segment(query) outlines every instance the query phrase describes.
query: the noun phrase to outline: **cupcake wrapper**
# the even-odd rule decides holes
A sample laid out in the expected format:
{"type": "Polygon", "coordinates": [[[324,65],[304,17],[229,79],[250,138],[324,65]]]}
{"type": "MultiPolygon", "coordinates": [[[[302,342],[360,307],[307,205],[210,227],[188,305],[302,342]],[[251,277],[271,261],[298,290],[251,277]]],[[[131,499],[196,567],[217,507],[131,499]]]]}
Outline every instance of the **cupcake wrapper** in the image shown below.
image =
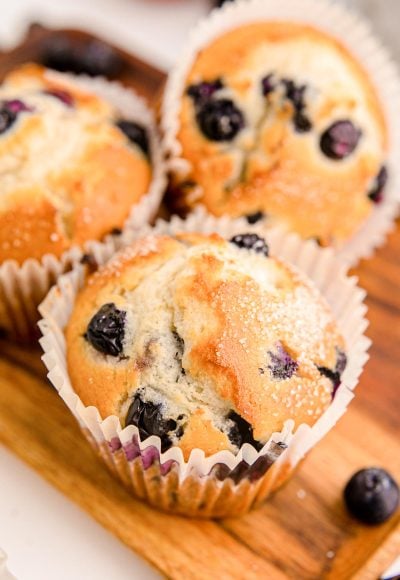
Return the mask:
{"type": "MultiPolygon", "coordinates": [[[[273,434],[262,450],[258,452],[248,444],[243,445],[236,456],[226,450],[205,458],[202,450],[194,449],[186,462],[178,446],[161,453],[161,440],[153,435],[140,443],[137,427],[131,425],[122,429],[118,418],[114,415],[102,420],[96,408],[86,407],[74,392],[67,373],[65,340],[63,330],[70,316],[77,292],[84,282],[85,272],[83,266],[75,266],[73,271],[61,277],[39,308],[43,318],[39,324],[43,337],[40,341],[44,352],[43,360],[49,371],[48,377],[78,421],[89,441],[111,470],[137,495],[160,509],[185,515],[201,517],[217,517],[241,515],[263,500],[286,480],[304,455],[336,422],[346,410],[363,367],[368,358],[367,352],[370,342],[363,334],[367,325],[365,317],[364,292],[356,286],[356,279],[347,277],[345,268],[335,257],[332,250],[323,250],[312,242],[303,242],[297,235],[262,231],[261,227],[251,227],[243,220],[210,217],[200,209],[184,220],[174,217],[169,223],[159,220],[154,228],[146,227],[139,233],[129,233],[129,241],[148,233],[167,234],[173,235],[179,232],[216,232],[228,239],[237,233],[252,231],[266,235],[273,255],[285,259],[311,278],[330,304],[347,344],[348,364],[332,405],[312,428],[302,424],[294,432],[292,420],[286,421],[282,432],[273,434]]],[[[103,261],[108,257],[103,252],[103,261]]]]}
{"type": "MultiPolygon", "coordinates": [[[[50,254],[44,256],[41,260],[29,259],[20,265],[11,259],[0,264],[0,331],[5,331],[11,338],[21,341],[32,340],[37,334],[36,325],[39,317],[37,307],[60,275],[67,271],[86,254],[93,255],[102,255],[102,245],[106,253],[117,250],[121,245],[122,236],[113,236],[109,235],[102,242],[89,241],[82,247],[72,247],[59,258],[50,254]]],[[[111,82],[101,78],[94,79],[86,76],[61,75],[55,72],[50,71],[46,74],[53,79],[70,77],[74,84],[97,94],[115,105],[124,117],[138,121],[147,128],[150,138],[150,146],[153,171],[152,181],[149,190],[132,209],[123,229],[136,230],[153,219],[159,207],[166,184],[166,172],[153,114],[147,107],[144,101],[131,90],[125,88],[117,82],[111,82]]]]}
{"type": "Polygon", "coordinates": [[[295,21],[315,26],[340,40],[360,62],[371,78],[375,85],[385,112],[389,133],[390,147],[387,163],[389,178],[385,191],[384,200],[374,208],[370,216],[349,241],[334,250],[343,261],[352,266],[356,265],[361,258],[366,258],[372,255],[375,249],[384,243],[388,233],[393,229],[400,202],[400,171],[398,163],[400,156],[400,80],[397,69],[390,55],[374,34],[369,24],[352,11],[332,0],[237,0],[213,12],[196,26],[191,35],[180,60],[170,74],[166,85],[162,107],[162,125],[164,136],[163,146],[166,154],[169,158],[169,169],[184,176],[190,169],[190,163],[181,157],[182,149],[177,137],[179,126],[179,109],[187,75],[200,49],[225,32],[241,25],[259,20],[295,21]]]}

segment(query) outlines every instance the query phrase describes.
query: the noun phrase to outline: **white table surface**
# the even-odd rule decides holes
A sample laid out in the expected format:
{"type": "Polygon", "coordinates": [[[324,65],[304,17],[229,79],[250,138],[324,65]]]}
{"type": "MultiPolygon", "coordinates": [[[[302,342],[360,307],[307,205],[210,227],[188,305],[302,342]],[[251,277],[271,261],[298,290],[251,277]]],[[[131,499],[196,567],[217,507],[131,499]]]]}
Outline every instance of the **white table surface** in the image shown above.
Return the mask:
{"type": "MultiPolygon", "coordinates": [[[[87,515],[6,450],[0,446],[0,546],[9,555],[8,567],[18,580],[148,580],[160,577],[157,573],[87,515]]],[[[135,52],[166,71],[179,54],[188,31],[200,16],[207,13],[209,4],[204,0],[1,0],[0,35],[0,48],[5,49],[18,42],[29,22],[36,21],[52,26],[77,26],[93,32],[131,51],[135,52]]],[[[397,32],[400,0],[347,0],[350,4],[369,13],[380,33],[385,35],[396,55],[400,55],[400,45],[397,32]]]]}

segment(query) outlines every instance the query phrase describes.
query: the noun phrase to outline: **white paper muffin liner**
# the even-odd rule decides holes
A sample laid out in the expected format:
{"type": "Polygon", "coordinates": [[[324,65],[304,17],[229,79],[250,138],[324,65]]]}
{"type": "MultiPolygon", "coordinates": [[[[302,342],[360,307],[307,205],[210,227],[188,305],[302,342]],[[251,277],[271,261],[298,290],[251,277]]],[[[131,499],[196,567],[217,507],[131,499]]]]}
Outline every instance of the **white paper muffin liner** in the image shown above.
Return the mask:
{"type": "Polygon", "coordinates": [[[179,126],[179,112],[186,79],[200,49],[207,45],[216,38],[229,30],[254,21],[267,20],[293,21],[315,26],[340,40],[359,61],[367,72],[375,86],[385,113],[389,135],[389,151],[386,165],[390,174],[385,190],[384,200],[379,204],[375,205],[371,214],[355,234],[344,244],[335,248],[337,255],[348,264],[354,266],[362,258],[370,257],[376,249],[384,243],[389,232],[393,229],[400,202],[400,80],[396,66],[389,53],[372,31],[370,24],[341,3],[330,0],[237,0],[213,11],[193,29],[181,58],[170,73],[165,89],[162,107],[162,126],[164,137],[163,145],[166,155],[169,159],[168,166],[170,170],[184,176],[189,171],[190,163],[181,157],[182,149],[177,137],[179,126]]]}
{"type": "MultiPolygon", "coordinates": [[[[68,375],[66,360],[66,346],[63,332],[72,311],[77,293],[85,278],[84,266],[78,265],[69,273],[61,277],[39,308],[43,318],[39,324],[43,336],[40,342],[44,351],[43,360],[49,371],[48,377],[77,420],[91,443],[112,471],[139,496],[160,509],[197,517],[217,517],[239,515],[263,500],[287,478],[305,454],[331,429],[346,410],[365,363],[370,342],[363,334],[368,324],[365,317],[366,307],[363,302],[366,293],[357,287],[355,278],[346,277],[346,269],[334,255],[332,250],[319,248],[315,243],[302,241],[297,235],[263,231],[259,226],[250,227],[244,219],[214,218],[199,209],[185,220],[174,217],[169,223],[159,219],[154,228],[146,227],[139,233],[130,235],[130,239],[150,233],[175,234],[179,232],[216,232],[228,240],[236,233],[254,231],[265,234],[272,254],[289,262],[311,278],[329,303],[346,342],[348,364],[342,376],[342,382],[331,405],[312,428],[302,423],[294,432],[293,420],[286,421],[281,433],[274,433],[259,453],[249,444],[243,445],[237,455],[225,450],[205,458],[202,449],[193,449],[187,462],[178,446],[161,453],[161,440],[153,435],[141,443],[136,426],[122,428],[118,418],[114,415],[102,420],[96,408],[85,406],[74,391],[68,375]]],[[[98,261],[102,264],[107,257],[105,251],[98,261]]]]}
{"type": "MultiPolygon", "coordinates": [[[[15,260],[7,260],[0,265],[0,331],[6,331],[7,336],[22,341],[31,340],[37,333],[36,324],[39,317],[37,307],[60,275],[68,270],[86,254],[101,253],[100,244],[104,244],[107,252],[112,248],[114,252],[121,244],[121,236],[108,235],[102,241],[88,241],[82,247],[74,246],[59,257],[51,254],[44,255],[41,260],[29,259],[20,265],[15,260]]],[[[92,78],[85,76],[68,75],[47,71],[47,77],[55,79],[60,78],[64,80],[69,78],[74,85],[94,93],[113,104],[125,118],[137,121],[146,128],[149,136],[152,171],[152,179],[149,189],[133,207],[122,229],[136,230],[153,219],[158,210],[166,184],[166,175],[162,152],[154,117],[143,99],[130,89],[125,88],[117,82],[111,82],[103,78],[92,78]]]]}

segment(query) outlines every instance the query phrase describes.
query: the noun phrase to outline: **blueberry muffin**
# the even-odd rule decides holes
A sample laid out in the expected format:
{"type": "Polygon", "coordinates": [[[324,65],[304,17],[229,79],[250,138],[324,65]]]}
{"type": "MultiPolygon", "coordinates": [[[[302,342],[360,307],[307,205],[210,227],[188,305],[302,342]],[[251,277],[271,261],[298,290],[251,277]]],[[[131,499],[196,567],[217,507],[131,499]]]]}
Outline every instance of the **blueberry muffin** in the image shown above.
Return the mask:
{"type": "MultiPolygon", "coordinates": [[[[266,21],[244,25],[225,33],[198,51],[183,80],[174,136],[178,142],[170,149],[173,171],[169,202],[177,211],[184,212],[201,203],[214,215],[247,216],[251,223],[266,216],[273,223],[295,231],[305,238],[318,238],[323,245],[343,243],[356,232],[378,202],[382,200],[387,174],[385,166],[388,144],[387,130],[383,112],[375,89],[363,68],[340,42],[318,30],[302,24],[266,21]],[[176,155],[181,157],[179,164],[173,162],[176,155]]],[[[172,75],[171,88],[167,87],[165,103],[169,103],[176,78],[172,75]]],[[[168,106],[164,105],[164,127],[173,126],[168,117],[168,106]]]]}
{"type": "Polygon", "coordinates": [[[0,88],[0,264],[11,258],[21,264],[28,258],[40,259],[48,253],[59,257],[72,246],[80,246],[89,240],[99,240],[109,233],[122,228],[132,208],[148,190],[152,177],[152,168],[149,156],[149,137],[144,127],[130,120],[121,118],[114,106],[95,95],[83,90],[67,77],[49,72],[39,66],[27,65],[9,74],[0,88]]]}
{"type": "Polygon", "coordinates": [[[103,418],[117,414],[123,427],[131,424],[137,426],[142,441],[152,435],[160,437],[162,451],[178,445],[187,460],[192,449],[199,448],[208,456],[222,450],[237,452],[245,442],[260,450],[274,432],[281,431],[286,420],[292,419],[296,427],[303,423],[313,425],[330,404],[339,385],[346,364],[345,345],[327,305],[311,282],[283,262],[270,256],[265,240],[254,234],[237,235],[228,242],[217,235],[183,234],[176,237],[150,236],[139,240],[118,254],[106,265],[90,276],[79,293],[66,330],[67,366],[73,388],[85,405],[95,405],[103,418]]]}

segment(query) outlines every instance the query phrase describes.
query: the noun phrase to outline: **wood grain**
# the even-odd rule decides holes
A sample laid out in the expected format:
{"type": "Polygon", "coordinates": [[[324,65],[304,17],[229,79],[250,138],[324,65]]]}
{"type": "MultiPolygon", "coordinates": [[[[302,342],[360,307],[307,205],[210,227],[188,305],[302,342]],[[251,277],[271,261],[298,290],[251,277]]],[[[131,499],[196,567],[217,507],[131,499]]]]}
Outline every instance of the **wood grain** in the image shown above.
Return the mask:
{"type": "MultiPolygon", "coordinates": [[[[370,326],[368,333],[374,342],[371,357],[357,390],[357,396],[346,416],[305,461],[292,481],[260,509],[242,518],[210,522],[190,520],[159,513],[131,497],[121,484],[113,478],[95,456],[59,397],[46,381],[39,348],[24,350],[4,341],[0,343],[0,441],[130,547],[147,560],[167,577],[179,579],[233,579],[254,578],[279,579],[376,580],[400,551],[400,512],[383,526],[367,527],[352,520],[343,508],[342,491],[345,483],[356,469],[371,465],[385,466],[400,481],[400,371],[399,367],[400,353],[400,236],[398,232],[390,236],[387,246],[371,260],[362,263],[355,273],[369,293],[368,299],[370,326]]],[[[154,99],[163,81],[163,74],[133,58],[124,81],[154,99]]],[[[13,64],[34,57],[48,31],[35,25],[24,48],[8,56],[0,55],[0,76],[13,64]]]]}

